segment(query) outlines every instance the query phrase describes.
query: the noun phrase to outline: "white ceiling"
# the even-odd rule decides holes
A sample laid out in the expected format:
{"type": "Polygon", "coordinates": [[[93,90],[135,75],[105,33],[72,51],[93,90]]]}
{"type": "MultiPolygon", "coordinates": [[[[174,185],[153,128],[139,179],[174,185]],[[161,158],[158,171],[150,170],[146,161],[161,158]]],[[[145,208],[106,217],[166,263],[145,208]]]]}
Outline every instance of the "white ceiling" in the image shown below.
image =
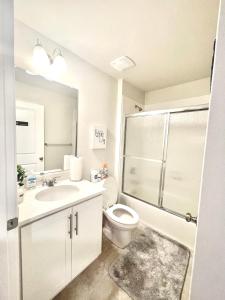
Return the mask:
{"type": "Polygon", "coordinates": [[[132,58],[136,63],[136,67],[122,73],[122,77],[134,85],[145,91],[156,89],[198,79],[209,76],[213,42],[215,35],[219,0],[94,0],[15,0],[15,17],[27,25],[53,40],[113,77],[121,77],[121,73],[114,71],[110,66],[110,61],[122,55],[126,55],[132,58]]]}

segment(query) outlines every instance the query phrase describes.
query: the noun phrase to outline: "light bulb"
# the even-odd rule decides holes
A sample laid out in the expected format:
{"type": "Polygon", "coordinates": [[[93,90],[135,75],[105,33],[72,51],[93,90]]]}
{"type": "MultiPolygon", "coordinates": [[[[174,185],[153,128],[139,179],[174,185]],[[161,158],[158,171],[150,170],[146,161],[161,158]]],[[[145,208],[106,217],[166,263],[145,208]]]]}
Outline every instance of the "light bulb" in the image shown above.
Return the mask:
{"type": "Polygon", "coordinates": [[[48,73],[46,74],[46,78],[48,78],[50,80],[54,80],[56,81],[60,79],[61,75],[63,75],[67,69],[66,61],[65,60],[60,50],[57,49],[53,52],[60,51],[54,57],[52,64],[50,65],[48,73]]]}
{"type": "Polygon", "coordinates": [[[45,50],[42,46],[38,40],[37,43],[34,48],[33,51],[32,62],[34,69],[36,73],[42,74],[48,71],[50,64],[49,58],[45,50]]]}
{"type": "Polygon", "coordinates": [[[66,71],[67,67],[65,59],[62,54],[61,51],[54,57],[53,62],[51,68],[52,66],[52,71],[60,75],[61,74],[62,74],[66,71]]]}

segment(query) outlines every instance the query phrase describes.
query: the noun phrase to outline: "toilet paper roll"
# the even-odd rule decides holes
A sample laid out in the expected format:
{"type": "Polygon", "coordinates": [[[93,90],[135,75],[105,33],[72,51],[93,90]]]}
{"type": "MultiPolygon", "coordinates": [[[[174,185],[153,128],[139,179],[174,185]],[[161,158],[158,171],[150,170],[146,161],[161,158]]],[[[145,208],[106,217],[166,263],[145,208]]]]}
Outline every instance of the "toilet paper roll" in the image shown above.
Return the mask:
{"type": "Polygon", "coordinates": [[[69,170],[70,168],[70,161],[71,157],[74,157],[71,155],[64,155],[64,170],[69,170]]]}
{"type": "Polygon", "coordinates": [[[81,157],[76,157],[74,156],[70,158],[70,179],[73,181],[80,181],[82,179],[83,163],[83,158],[81,157]]]}

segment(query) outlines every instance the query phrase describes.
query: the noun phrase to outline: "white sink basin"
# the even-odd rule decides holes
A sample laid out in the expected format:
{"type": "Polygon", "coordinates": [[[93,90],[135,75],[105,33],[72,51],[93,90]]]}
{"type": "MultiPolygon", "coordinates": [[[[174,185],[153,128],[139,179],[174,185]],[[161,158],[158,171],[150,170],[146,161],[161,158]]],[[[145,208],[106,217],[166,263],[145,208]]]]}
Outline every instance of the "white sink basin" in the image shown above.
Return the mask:
{"type": "Polygon", "coordinates": [[[70,198],[78,192],[79,190],[80,189],[75,186],[69,185],[60,185],[62,186],[57,186],[51,187],[36,194],[36,199],[40,201],[54,201],[65,200],[66,198],[70,198]]]}

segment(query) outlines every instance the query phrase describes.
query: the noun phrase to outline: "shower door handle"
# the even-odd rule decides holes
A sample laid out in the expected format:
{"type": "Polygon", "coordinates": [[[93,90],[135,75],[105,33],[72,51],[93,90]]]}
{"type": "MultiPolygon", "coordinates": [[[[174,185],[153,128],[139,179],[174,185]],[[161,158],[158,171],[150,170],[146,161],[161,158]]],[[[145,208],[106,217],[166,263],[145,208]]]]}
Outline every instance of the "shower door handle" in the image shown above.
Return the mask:
{"type": "Polygon", "coordinates": [[[197,224],[197,217],[194,217],[190,214],[192,213],[186,213],[185,220],[188,222],[195,222],[193,223],[197,224]]]}

